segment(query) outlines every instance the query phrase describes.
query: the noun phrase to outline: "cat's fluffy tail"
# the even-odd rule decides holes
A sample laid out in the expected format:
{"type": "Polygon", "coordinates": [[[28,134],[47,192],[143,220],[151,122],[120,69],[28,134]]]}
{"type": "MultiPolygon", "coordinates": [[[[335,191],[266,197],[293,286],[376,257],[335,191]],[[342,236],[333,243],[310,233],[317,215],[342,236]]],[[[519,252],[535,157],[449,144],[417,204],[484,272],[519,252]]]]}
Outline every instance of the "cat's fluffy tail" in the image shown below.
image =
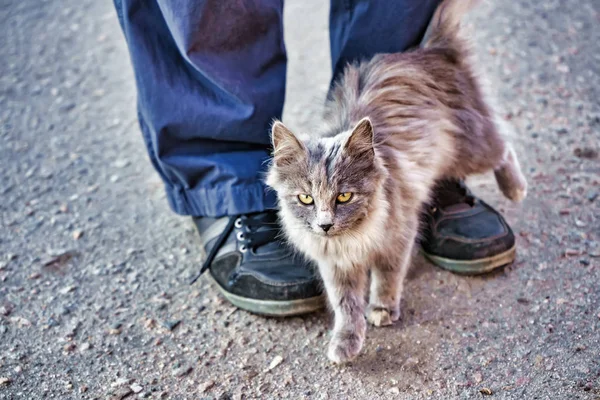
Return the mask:
{"type": "Polygon", "coordinates": [[[460,49],[461,47],[458,37],[458,33],[462,17],[480,1],[478,0],[443,0],[434,13],[420,46],[424,48],[437,47],[446,47],[460,49]]]}

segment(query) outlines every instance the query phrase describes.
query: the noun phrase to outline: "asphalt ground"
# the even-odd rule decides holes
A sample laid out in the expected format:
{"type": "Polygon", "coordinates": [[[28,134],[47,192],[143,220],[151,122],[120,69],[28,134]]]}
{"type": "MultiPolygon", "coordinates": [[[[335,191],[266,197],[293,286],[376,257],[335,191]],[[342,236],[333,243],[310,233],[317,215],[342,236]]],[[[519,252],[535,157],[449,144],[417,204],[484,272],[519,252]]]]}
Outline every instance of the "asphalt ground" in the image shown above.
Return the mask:
{"type": "MultiPolygon", "coordinates": [[[[485,277],[462,277],[437,269],[417,255],[409,276],[402,307],[403,319],[392,327],[368,330],[364,352],[351,366],[333,367],[325,356],[331,317],[325,312],[298,318],[277,319],[254,316],[229,305],[205,277],[192,287],[187,284],[203,260],[200,242],[189,219],[170,213],[160,181],[147,158],[135,116],[135,87],[127,51],[111,2],[86,0],[37,1],[4,0],[0,8],[0,224],[0,399],[245,398],[320,399],[600,399],[600,157],[600,3],[595,0],[565,1],[488,1],[467,19],[477,58],[517,131],[515,144],[530,184],[528,200],[518,206],[503,200],[489,175],[469,182],[475,192],[503,212],[518,237],[518,258],[515,264],[485,277]]],[[[326,2],[307,0],[286,3],[286,39],[289,52],[288,89],[284,119],[292,128],[309,128],[320,111],[330,75],[326,2]]]]}

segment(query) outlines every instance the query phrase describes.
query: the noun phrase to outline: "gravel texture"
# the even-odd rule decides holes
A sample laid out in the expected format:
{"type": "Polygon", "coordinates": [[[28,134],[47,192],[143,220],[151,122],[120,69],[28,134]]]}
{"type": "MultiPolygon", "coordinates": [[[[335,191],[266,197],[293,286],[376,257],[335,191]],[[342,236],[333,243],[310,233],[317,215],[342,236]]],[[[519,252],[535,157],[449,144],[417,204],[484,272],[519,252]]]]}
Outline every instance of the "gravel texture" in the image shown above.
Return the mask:
{"type": "MultiPolygon", "coordinates": [[[[402,321],[389,328],[368,330],[365,350],[352,366],[332,367],[324,355],[331,318],[324,312],[301,318],[261,318],[236,309],[223,300],[205,277],[191,288],[186,282],[199,268],[203,255],[192,222],[169,212],[161,183],[148,161],[135,118],[135,88],[127,53],[111,2],[86,0],[4,0],[0,9],[0,71],[0,399],[121,399],[125,398],[212,399],[273,398],[298,399],[600,399],[600,28],[600,4],[597,0],[489,1],[468,18],[481,66],[490,79],[509,120],[518,128],[515,142],[530,183],[529,198],[520,206],[502,199],[489,175],[471,181],[472,189],[503,212],[518,235],[519,259],[514,265],[486,277],[461,277],[435,268],[417,256],[406,287],[402,321]]],[[[310,126],[321,107],[329,76],[326,1],[306,0],[286,4],[286,36],[290,55],[288,97],[284,118],[293,128],[310,126]]]]}

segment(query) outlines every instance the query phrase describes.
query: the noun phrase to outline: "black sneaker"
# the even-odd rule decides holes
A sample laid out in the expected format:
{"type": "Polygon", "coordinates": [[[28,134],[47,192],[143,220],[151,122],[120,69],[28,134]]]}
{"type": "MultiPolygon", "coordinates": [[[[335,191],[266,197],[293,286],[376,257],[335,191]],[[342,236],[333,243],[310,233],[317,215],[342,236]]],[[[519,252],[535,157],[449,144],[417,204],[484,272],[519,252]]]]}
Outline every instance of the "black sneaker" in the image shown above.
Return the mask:
{"type": "Polygon", "coordinates": [[[424,213],[424,220],[423,235],[421,243],[422,249],[426,257],[439,267],[461,274],[480,274],[488,272],[513,262],[516,255],[514,234],[502,216],[490,206],[481,200],[473,196],[463,182],[455,181],[442,181],[435,189],[432,203],[424,213]]]}
{"type": "Polygon", "coordinates": [[[323,307],[325,299],[313,266],[301,256],[294,253],[283,241],[281,235],[281,228],[275,211],[268,211],[259,213],[219,218],[193,218],[207,252],[207,258],[198,276],[208,269],[210,276],[224,296],[237,307],[254,313],[275,316],[287,316],[313,312],[323,307]]]}

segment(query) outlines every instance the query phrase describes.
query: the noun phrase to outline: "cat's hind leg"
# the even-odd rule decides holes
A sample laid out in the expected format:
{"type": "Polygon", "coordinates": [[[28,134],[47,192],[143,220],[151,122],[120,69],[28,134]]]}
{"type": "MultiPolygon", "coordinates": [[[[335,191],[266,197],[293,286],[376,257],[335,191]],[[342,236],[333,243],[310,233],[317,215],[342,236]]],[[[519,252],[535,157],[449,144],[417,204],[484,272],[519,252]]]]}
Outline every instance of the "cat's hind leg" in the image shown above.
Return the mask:
{"type": "Polygon", "coordinates": [[[371,272],[371,283],[370,300],[366,314],[368,322],[378,327],[391,325],[400,318],[400,295],[402,283],[399,268],[393,268],[387,263],[383,267],[380,261],[378,266],[373,268],[371,272]]]}
{"type": "Polygon", "coordinates": [[[505,151],[500,164],[494,170],[495,177],[498,185],[503,194],[509,199],[516,202],[520,202],[526,197],[527,189],[527,183],[523,174],[518,160],[515,151],[510,143],[506,143],[505,151]]]}
{"type": "Polygon", "coordinates": [[[416,234],[416,230],[407,235],[403,235],[397,244],[385,254],[380,254],[375,257],[372,264],[371,277],[370,298],[366,313],[367,319],[371,324],[377,327],[391,325],[400,318],[400,302],[403,289],[404,280],[412,259],[412,252],[416,234]]]}

